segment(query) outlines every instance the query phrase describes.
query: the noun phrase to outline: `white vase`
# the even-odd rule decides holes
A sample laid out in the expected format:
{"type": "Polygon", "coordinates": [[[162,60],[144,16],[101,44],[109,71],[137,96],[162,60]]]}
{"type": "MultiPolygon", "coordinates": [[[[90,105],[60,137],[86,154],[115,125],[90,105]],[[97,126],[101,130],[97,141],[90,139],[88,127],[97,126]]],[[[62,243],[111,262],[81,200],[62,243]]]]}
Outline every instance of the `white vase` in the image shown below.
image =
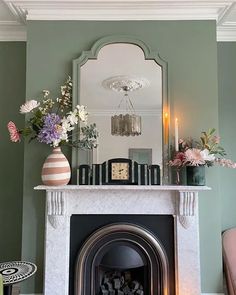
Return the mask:
{"type": "Polygon", "coordinates": [[[65,156],[62,152],[60,147],[56,147],[58,148],[54,148],[52,154],[49,155],[46,159],[43,165],[42,169],[42,173],[41,175],[43,184],[51,186],[66,185],[69,183],[71,176],[71,171],[69,163],[65,156]]]}

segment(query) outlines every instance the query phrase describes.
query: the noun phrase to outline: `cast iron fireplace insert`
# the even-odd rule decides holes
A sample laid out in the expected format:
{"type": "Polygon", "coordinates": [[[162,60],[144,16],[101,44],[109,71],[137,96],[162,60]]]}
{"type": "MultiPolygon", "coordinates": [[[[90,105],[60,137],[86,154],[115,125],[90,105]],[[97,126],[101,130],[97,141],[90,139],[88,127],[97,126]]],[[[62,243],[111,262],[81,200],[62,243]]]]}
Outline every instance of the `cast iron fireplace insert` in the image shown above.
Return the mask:
{"type": "Polygon", "coordinates": [[[165,247],[156,235],[145,226],[133,222],[121,221],[106,224],[98,228],[88,235],[77,253],[77,257],[74,265],[75,269],[74,274],[74,292],[69,294],[80,295],[173,295],[173,284],[169,283],[173,280],[173,271],[169,269],[173,267],[173,262],[169,258],[165,247]]]}

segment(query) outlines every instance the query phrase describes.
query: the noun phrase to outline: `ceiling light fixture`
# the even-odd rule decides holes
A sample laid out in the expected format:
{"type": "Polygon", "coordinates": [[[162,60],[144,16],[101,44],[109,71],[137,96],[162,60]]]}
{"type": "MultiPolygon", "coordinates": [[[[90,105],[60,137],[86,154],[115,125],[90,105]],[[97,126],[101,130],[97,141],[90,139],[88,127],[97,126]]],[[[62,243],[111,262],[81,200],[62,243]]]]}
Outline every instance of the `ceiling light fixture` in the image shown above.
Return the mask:
{"type": "Polygon", "coordinates": [[[116,77],[113,77],[106,80],[102,83],[105,88],[116,91],[125,93],[121,100],[116,110],[116,114],[111,117],[111,134],[117,136],[136,136],[141,135],[141,129],[142,123],[141,116],[136,114],[133,104],[129,96],[129,92],[140,89],[144,87],[149,85],[149,81],[145,79],[141,78],[137,78],[126,76],[120,76],[116,77]]]}

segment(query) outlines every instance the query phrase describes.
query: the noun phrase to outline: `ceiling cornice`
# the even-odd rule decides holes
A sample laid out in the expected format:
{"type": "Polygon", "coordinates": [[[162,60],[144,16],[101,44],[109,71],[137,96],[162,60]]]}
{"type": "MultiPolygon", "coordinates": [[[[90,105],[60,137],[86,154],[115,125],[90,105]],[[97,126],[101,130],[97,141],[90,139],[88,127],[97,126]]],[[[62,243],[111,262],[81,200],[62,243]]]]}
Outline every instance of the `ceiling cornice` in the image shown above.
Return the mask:
{"type": "Polygon", "coordinates": [[[203,0],[199,1],[181,0],[164,0],[160,1],[154,0],[130,0],[126,1],[118,0],[71,0],[67,1],[59,0],[5,0],[6,3],[17,16],[22,15],[22,16],[26,15],[27,20],[191,20],[202,20],[213,19],[218,20],[219,15],[235,1],[224,0],[226,1],[203,0]]]}
{"type": "MultiPolygon", "coordinates": [[[[217,26],[217,41],[236,41],[236,22],[232,23],[227,22],[227,15],[231,12],[235,5],[235,1],[225,0],[202,0],[198,1],[184,0],[130,0],[126,1],[122,0],[36,0],[4,0],[11,12],[16,17],[16,22],[19,26],[18,31],[19,36],[22,40],[22,31],[27,20],[108,20],[112,20],[116,21],[123,20],[216,20],[217,26]]],[[[10,25],[7,27],[2,26],[0,21],[0,41],[4,28],[8,32],[13,32],[16,26],[10,25]]],[[[26,32],[24,32],[25,37],[26,39],[26,32]]]]}
{"type": "Polygon", "coordinates": [[[227,19],[232,11],[235,10],[236,4],[235,0],[234,2],[227,6],[221,14],[219,15],[217,23],[217,40],[218,42],[225,41],[236,41],[236,20],[235,22],[229,21],[227,19]]]}
{"type": "Polygon", "coordinates": [[[26,41],[27,37],[26,36],[26,30],[25,26],[20,24],[16,21],[0,21],[0,41],[26,41]]]}
{"type": "Polygon", "coordinates": [[[14,15],[16,19],[19,23],[26,24],[26,18],[27,10],[23,9],[20,5],[17,5],[13,2],[15,1],[4,1],[7,5],[12,14],[14,15]]]}
{"type": "Polygon", "coordinates": [[[236,22],[233,26],[229,26],[223,25],[225,26],[219,26],[217,29],[217,41],[220,42],[235,42],[236,40],[236,22]]]}

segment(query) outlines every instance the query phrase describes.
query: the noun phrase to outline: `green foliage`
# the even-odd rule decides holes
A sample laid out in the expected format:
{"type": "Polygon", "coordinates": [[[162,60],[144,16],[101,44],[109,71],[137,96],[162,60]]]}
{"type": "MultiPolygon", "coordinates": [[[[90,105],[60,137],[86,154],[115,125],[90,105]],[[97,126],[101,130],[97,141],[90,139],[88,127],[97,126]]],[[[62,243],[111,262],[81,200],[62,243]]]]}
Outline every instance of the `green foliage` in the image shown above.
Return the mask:
{"type": "Polygon", "coordinates": [[[226,153],[223,147],[220,146],[219,143],[220,138],[219,137],[215,135],[216,129],[214,128],[212,128],[207,131],[208,132],[204,131],[201,133],[200,142],[198,142],[198,148],[202,150],[206,149],[210,151],[208,152],[211,154],[217,155],[224,156],[226,155],[226,153]]]}
{"type": "Polygon", "coordinates": [[[88,149],[96,148],[97,146],[97,142],[98,134],[95,123],[81,127],[80,139],[79,137],[79,139],[72,142],[72,146],[75,147],[85,150],[88,149]]]}

